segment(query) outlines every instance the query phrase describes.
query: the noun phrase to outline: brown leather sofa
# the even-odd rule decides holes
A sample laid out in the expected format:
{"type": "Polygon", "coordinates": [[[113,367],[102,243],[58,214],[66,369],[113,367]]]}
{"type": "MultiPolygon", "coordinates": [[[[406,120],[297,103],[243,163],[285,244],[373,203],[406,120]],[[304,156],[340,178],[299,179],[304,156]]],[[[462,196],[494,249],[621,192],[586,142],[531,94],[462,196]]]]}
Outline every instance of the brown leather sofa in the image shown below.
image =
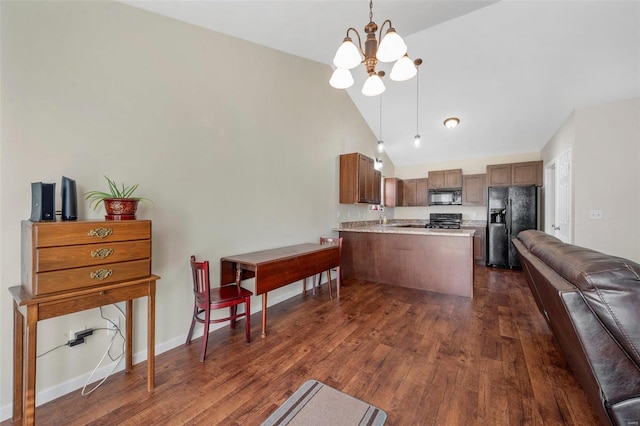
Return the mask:
{"type": "Polygon", "coordinates": [[[631,425],[640,425],[640,265],[631,261],[562,242],[556,238],[538,230],[527,230],[520,233],[512,241],[519,255],[524,272],[539,309],[553,333],[568,363],[604,424],[631,425]]]}

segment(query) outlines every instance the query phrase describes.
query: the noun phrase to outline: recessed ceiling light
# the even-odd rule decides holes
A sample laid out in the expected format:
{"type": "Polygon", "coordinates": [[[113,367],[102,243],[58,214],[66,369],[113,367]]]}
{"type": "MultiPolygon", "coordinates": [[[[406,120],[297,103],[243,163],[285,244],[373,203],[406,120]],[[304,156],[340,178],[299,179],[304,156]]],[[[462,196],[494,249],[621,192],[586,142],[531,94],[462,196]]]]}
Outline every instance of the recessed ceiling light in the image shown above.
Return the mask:
{"type": "Polygon", "coordinates": [[[444,126],[450,129],[452,129],[456,127],[460,122],[460,119],[456,117],[450,117],[444,120],[444,126]]]}

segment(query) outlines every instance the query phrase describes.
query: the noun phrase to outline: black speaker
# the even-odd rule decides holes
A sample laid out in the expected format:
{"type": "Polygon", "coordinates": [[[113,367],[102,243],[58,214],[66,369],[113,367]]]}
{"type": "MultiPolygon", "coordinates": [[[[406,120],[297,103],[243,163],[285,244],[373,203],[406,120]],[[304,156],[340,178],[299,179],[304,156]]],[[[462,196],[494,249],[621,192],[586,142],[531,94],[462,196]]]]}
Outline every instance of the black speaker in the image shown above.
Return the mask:
{"type": "Polygon", "coordinates": [[[61,191],[62,203],[61,216],[61,220],[66,221],[72,221],[77,220],[77,201],[76,184],[75,180],[62,176],[61,191]]]}
{"type": "Polygon", "coordinates": [[[31,184],[32,192],[32,208],[30,221],[34,222],[49,221],[56,221],[55,210],[55,183],[49,183],[35,182],[31,184]]]}

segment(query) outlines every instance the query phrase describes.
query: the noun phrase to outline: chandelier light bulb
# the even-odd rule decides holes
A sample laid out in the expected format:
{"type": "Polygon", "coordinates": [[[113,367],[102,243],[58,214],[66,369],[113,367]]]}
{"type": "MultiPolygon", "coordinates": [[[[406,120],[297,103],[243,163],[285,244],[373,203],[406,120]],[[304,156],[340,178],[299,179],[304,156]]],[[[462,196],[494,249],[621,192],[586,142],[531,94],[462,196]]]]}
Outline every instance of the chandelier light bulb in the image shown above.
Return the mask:
{"type": "Polygon", "coordinates": [[[382,62],[394,62],[401,58],[407,51],[407,46],[402,39],[397,33],[394,28],[390,28],[380,42],[376,55],[377,59],[382,62]]]}
{"type": "Polygon", "coordinates": [[[378,153],[383,153],[384,151],[384,142],[381,140],[379,140],[377,145],[377,149],[378,153]]]}
{"type": "Polygon", "coordinates": [[[414,144],[416,148],[420,147],[421,141],[421,137],[418,133],[414,138],[414,144]]]}
{"type": "Polygon", "coordinates": [[[383,82],[381,78],[376,74],[371,74],[367,79],[364,84],[362,90],[362,94],[366,96],[376,96],[381,94],[385,91],[385,87],[383,82]]]}
{"type": "Polygon", "coordinates": [[[332,87],[339,89],[346,89],[350,87],[354,84],[354,80],[351,73],[348,69],[340,68],[336,68],[331,77],[329,82],[332,87]]]}
{"type": "Polygon", "coordinates": [[[395,81],[405,81],[410,79],[414,77],[417,73],[417,68],[413,61],[405,54],[395,63],[392,69],[390,74],[390,78],[395,81]]]}
{"type": "Polygon", "coordinates": [[[357,47],[355,46],[350,37],[346,37],[343,42],[338,49],[333,59],[333,64],[338,68],[351,69],[355,68],[362,62],[362,58],[360,53],[357,47]]]}

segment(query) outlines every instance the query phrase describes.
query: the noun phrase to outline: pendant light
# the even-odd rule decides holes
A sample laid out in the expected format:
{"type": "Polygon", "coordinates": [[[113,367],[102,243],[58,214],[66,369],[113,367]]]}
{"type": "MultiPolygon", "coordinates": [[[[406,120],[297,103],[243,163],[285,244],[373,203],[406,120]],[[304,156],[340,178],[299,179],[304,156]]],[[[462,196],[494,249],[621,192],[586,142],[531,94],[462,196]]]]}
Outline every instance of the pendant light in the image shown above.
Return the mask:
{"type": "Polygon", "coordinates": [[[381,77],[385,75],[385,71],[376,71],[377,62],[395,62],[390,75],[391,79],[397,81],[404,81],[413,77],[416,73],[416,64],[407,56],[407,46],[388,19],[383,22],[378,31],[378,26],[373,20],[373,9],[372,0],[369,0],[369,23],[363,28],[366,35],[363,49],[360,33],[353,27],[348,28],[346,34],[333,59],[333,63],[336,68],[329,81],[332,88],[345,89],[351,87],[354,81],[350,71],[361,64],[365,66],[368,76],[361,90],[365,96],[376,96],[382,94],[386,89],[381,77]],[[354,32],[359,44],[356,45],[351,36],[354,32]],[[386,32],[382,32],[386,28],[386,32]]]}

